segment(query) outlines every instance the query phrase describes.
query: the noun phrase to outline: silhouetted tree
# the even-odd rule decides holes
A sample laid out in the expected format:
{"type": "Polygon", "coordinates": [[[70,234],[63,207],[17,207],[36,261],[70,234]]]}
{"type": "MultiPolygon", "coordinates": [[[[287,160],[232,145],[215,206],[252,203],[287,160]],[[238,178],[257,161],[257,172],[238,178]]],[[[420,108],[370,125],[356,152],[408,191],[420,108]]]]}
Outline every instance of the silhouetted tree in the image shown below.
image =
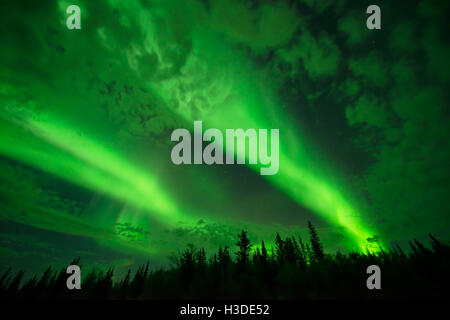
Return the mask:
{"type": "Polygon", "coordinates": [[[305,248],[303,241],[301,237],[299,237],[298,240],[298,244],[299,254],[298,252],[299,258],[299,265],[302,269],[303,268],[305,267],[307,263],[307,259],[306,255],[305,248]]]}
{"type": "Polygon", "coordinates": [[[295,238],[293,238],[287,237],[284,243],[284,259],[287,264],[292,265],[297,265],[298,255],[298,246],[296,241],[295,238]]]}
{"type": "Polygon", "coordinates": [[[324,251],[319,237],[314,227],[310,221],[308,221],[308,228],[310,232],[310,240],[312,249],[313,257],[316,261],[320,261],[324,256],[324,251]]]}
{"type": "Polygon", "coordinates": [[[10,266],[3,274],[0,278],[0,285],[1,287],[5,287],[8,281],[9,275],[12,269],[10,266]]]}
{"type": "Polygon", "coordinates": [[[259,248],[256,248],[255,254],[253,256],[253,262],[256,266],[257,265],[261,263],[261,254],[259,248]]]}
{"type": "Polygon", "coordinates": [[[267,250],[265,246],[264,240],[262,240],[261,251],[261,256],[263,263],[267,263],[268,261],[268,255],[267,250]]]}
{"type": "Polygon", "coordinates": [[[248,261],[250,252],[252,245],[249,239],[248,240],[247,232],[243,230],[242,231],[238,236],[238,240],[236,244],[237,245],[239,249],[237,253],[236,252],[237,262],[240,265],[246,265],[248,261]]]}
{"type": "Polygon", "coordinates": [[[196,259],[196,261],[198,268],[200,271],[204,271],[206,267],[206,255],[205,250],[206,249],[202,248],[197,252],[196,259]]]}

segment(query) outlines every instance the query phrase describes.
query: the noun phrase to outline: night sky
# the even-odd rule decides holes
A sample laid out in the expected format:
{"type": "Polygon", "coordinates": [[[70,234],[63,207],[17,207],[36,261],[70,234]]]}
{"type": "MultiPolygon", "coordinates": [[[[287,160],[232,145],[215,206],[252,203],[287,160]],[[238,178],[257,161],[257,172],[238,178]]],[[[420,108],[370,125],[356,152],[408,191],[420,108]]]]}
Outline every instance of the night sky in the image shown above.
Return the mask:
{"type": "Polygon", "coordinates": [[[79,255],[84,267],[114,266],[119,270],[150,260],[153,266],[167,265],[170,256],[192,243],[211,253],[221,245],[233,247],[240,229],[248,230],[251,241],[272,243],[276,234],[307,237],[307,220],[316,226],[327,251],[361,251],[374,246],[374,236],[383,249],[431,234],[445,241],[450,240],[449,108],[450,76],[450,31],[448,24],[450,1],[380,1],[382,30],[366,29],[366,9],[373,1],[316,1],[174,0],[78,1],[1,1],[0,22],[0,266],[40,272],[49,265],[64,265],[79,255]],[[169,157],[174,144],[169,137],[177,127],[192,130],[194,120],[201,120],[205,128],[280,129],[280,168],[276,175],[260,176],[258,167],[242,165],[174,165],[169,157]],[[81,30],[66,29],[67,7],[74,3],[81,8],[81,30]]]}

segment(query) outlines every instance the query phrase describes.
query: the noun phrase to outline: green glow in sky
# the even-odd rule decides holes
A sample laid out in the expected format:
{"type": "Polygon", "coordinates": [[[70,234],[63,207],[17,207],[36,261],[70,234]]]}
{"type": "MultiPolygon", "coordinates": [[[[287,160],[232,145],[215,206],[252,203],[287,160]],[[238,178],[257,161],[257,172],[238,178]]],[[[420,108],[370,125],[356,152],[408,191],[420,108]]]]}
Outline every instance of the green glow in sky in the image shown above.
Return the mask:
{"type": "MultiPolygon", "coordinates": [[[[0,155],[17,170],[32,171],[38,181],[43,180],[42,189],[73,201],[86,216],[76,218],[92,227],[119,228],[121,234],[133,241],[156,242],[166,252],[194,240],[216,246],[224,242],[234,245],[235,228],[248,228],[252,237],[267,240],[276,232],[305,232],[305,223],[309,218],[317,223],[328,247],[365,250],[369,239],[376,235],[387,243],[434,231],[448,238],[448,149],[448,62],[443,58],[449,49],[439,29],[447,20],[418,3],[414,5],[419,21],[405,14],[405,22],[375,36],[356,26],[358,7],[348,2],[330,3],[325,11],[317,11],[310,1],[263,2],[226,0],[204,1],[159,0],[97,1],[80,1],[83,29],[72,33],[65,26],[65,2],[49,4],[35,16],[20,7],[10,6],[12,29],[1,46],[2,64],[0,71],[0,155]],[[177,128],[191,129],[195,120],[203,121],[203,129],[280,129],[279,172],[271,176],[259,176],[259,166],[175,166],[170,160],[170,134],[177,128]],[[422,40],[411,47],[412,41],[398,41],[404,29],[422,40]],[[427,208],[426,214],[416,208],[427,208]],[[398,61],[392,57],[406,57],[398,61]]],[[[52,231],[67,233],[63,208],[59,213],[50,210],[45,222],[52,231]],[[51,224],[49,216],[62,218],[60,223],[51,224]]],[[[81,224],[77,226],[89,235],[96,232],[81,224]]],[[[14,175],[3,174],[5,181],[14,181],[14,175]]],[[[13,202],[18,205],[22,199],[17,195],[13,202]]]]}
{"type": "MultiPolygon", "coordinates": [[[[169,196],[162,191],[155,177],[149,172],[141,169],[122,158],[112,150],[107,150],[99,143],[79,134],[67,123],[48,116],[45,120],[41,119],[23,118],[22,124],[25,129],[34,134],[30,141],[22,140],[18,144],[16,135],[21,130],[14,126],[9,126],[11,131],[4,132],[0,149],[1,153],[7,155],[84,187],[103,193],[131,204],[136,208],[140,208],[163,223],[173,224],[184,218],[169,196]]],[[[30,135],[24,135],[25,139],[30,139],[30,135]]]]}
{"type": "MultiPolygon", "coordinates": [[[[169,108],[180,113],[187,121],[203,120],[205,124],[203,130],[208,128],[231,129],[235,128],[280,129],[280,168],[277,174],[264,177],[298,203],[314,212],[332,224],[343,228],[360,249],[364,250],[367,244],[366,239],[377,233],[367,227],[360,217],[360,213],[351,202],[350,192],[343,193],[346,189],[345,184],[337,184],[333,179],[338,175],[327,162],[319,161],[320,150],[305,141],[301,133],[303,128],[294,126],[287,113],[284,113],[273,92],[274,88],[268,81],[262,80],[263,74],[256,70],[245,58],[222,46],[215,38],[199,33],[195,39],[202,59],[199,67],[195,58],[188,62],[184,73],[178,78],[164,82],[161,87],[149,86],[164,97],[169,108]],[[201,83],[200,78],[208,77],[208,71],[212,74],[220,75],[218,79],[211,78],[209,83],[201,83]],[[204,55],[205,51],[214,51],[209,55],[204,55]],[[177,99],[182,94],[184,100],[177,99]],[[201,112],[194,112],[197,107],[201,112]],[[205,77],[204,69],[208,70],[205,77]],[[211,94],[217,91],[217,95],[211,94]]],[[[259,171],[259,167],[251,165],[251,168],[259,171]]]]}

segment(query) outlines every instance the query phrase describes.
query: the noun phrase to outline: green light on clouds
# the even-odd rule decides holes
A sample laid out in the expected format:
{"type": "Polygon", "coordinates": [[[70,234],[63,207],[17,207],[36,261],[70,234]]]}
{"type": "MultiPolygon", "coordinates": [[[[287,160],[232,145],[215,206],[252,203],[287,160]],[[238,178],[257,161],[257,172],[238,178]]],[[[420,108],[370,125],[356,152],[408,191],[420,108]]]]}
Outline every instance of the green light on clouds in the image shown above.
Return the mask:
{"type": "MultiPolygon", "coordinates": [[[[327,162],[317,160],[320,150],[308,143],[301,133],[301,128],[294,126],[288,115],[284,113],[274,94],[270,82],[259,80],[258,73],[245,59],[219,44],[208,35],[198,34],[195,42],[203,49],[216,52],[198,62],[194,54],[180,77],[164,82],[160,86],[148,85],[151,89],[158,93],[165,99],[167,106],[177,112],[188,121],[202,120],[204,124],[203,130],[210,128],[217,128],[221,130],[241,128],[245,130],[249,128],[264,129],[280,129],[280,145],[279,172],[272,176],[263,176],[299,204],[311,210],[335,226],[342,227],[360,249],[365,251],[368,238],[376,234],[360,219],[360,213],[350,201],[349,192],[341,192],[347,188],[340,183],[339,187],[332,181],[337,174],[327,162]],[[208,70],[213,70],[209,73],[219,75],[217,79],[211,78],[209,83],[195,80],[208,78],[208,70]],[[218,44],[216,48],[206,47],[206,43],[218,44]],[[233,58],[227,58],[227,54],[233,58]]],[[[250,166],[251,168],[259,171],[259,166],[250,166]]],[[[241,158],[247,155],[236,155],[241,158]]]]}
{"type": "Polygon", "coordinates": [[[183,216],[167,194],[163,192],[155,177],[150,172],[141,169],[128,162],[113,151],[105,150],[101,144],[77,133],[67,122],[63,122],[47,116],[45,120],[24,117],[22,123],[25,131],[12,124],[3,126],[2,141],[0,145],[0,152],[4,154],[71,182],[98,192],[104,193],[112,197],[126,202],[137,208],[142,209],[160,222],[167,224],[174,224],[181,220],[188,220],[187,216],[183,216]]]}

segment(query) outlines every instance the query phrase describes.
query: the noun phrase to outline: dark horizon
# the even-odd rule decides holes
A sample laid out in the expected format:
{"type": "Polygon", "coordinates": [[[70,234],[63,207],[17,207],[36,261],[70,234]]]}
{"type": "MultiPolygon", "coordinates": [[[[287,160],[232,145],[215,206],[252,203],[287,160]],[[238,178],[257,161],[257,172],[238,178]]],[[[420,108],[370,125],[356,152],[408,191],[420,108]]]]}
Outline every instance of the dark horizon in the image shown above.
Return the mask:
{"type": "MultiPolygon", "coordinates": [[[[430,234],[430,249],[415,239],[410,242],[410,251],[405,253],[399,246],[374,253],[326,254],[314,226],[309,224],[310,237],[308,242],[294,237],[281,238],[278,233],[275,242],[275,247],[268,250],[263,242],[256,250],[252,249],[253,245],[244,230],[237,236],[237,252],[231,255],[229,247],[219,247],[218,251],[208,258],[203,248],[198,248],[190,244],[176,256],[172,256],[172,264],[170,268],[152,269],[150,260],[133,272],[129,268],[125,276],[116,277],[114,268],[92,270],[82,274],[80,290],[67,290],[67,265],[61,269],[48,267],[41,275],[35,275],[26,281],[23,271],[14,272],[9,269],[0,276],[0,298],[9,300],[22,299],[76,299],[85,299],[216,300],[252,299],[275,300],[290,300],[294,299],[311,300],[348,299],[352,300],[429,299],[439,299],[448,298],[448,277],[442,278],[450,266],[450,246],[442,243],[430,234]],[[383,279],[378,290],[367,290],[366,283],[369,272],[364,272],[367,266],[375,265],[383,270],[383,279]]],[[[84,265],[77,257],[69,265],[84,265]]]]}

